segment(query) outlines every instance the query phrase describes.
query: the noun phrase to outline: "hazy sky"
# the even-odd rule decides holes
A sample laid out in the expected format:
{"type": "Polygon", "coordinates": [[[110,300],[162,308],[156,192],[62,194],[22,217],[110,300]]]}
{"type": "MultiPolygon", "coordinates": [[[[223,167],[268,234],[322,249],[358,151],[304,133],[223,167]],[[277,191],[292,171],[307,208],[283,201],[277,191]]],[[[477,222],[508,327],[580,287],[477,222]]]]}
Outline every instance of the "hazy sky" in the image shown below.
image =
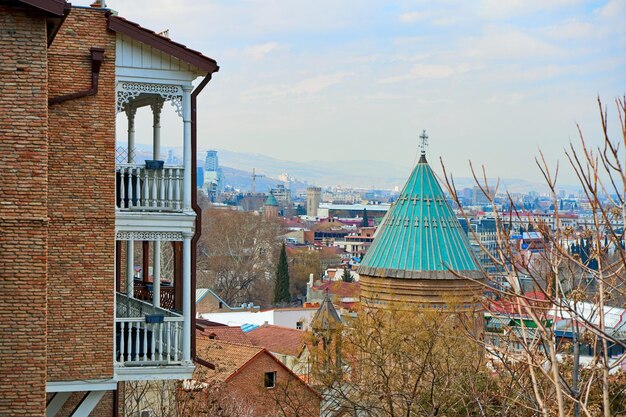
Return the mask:
{"type": "Polygon", "coordinates": [[[171,38],[216,59],[221,68],[199,98],[199,149],[213,148],[260,153],[288,160],[384,160],[408,167],[414,163],[419,132],[426,128],[430,137],[431,162],[440,156],[457,176],[468,175],[467,160],[486,165],[490,175],[538,179],[533,159],[540,147],[551,161],[562,158],[562,148],[577,137],[576,122],[591,141],[600,135],[596,98],[598,94],[609,106],[609,113],[615,115],[614,99],[626,93],[626,1],[528,0],[420,1],[319,0],[315,1],[277,0],[241,1],[229,0],[108,0],[106,4],[127,18],[156,31],[168,29],[171,38]]]}

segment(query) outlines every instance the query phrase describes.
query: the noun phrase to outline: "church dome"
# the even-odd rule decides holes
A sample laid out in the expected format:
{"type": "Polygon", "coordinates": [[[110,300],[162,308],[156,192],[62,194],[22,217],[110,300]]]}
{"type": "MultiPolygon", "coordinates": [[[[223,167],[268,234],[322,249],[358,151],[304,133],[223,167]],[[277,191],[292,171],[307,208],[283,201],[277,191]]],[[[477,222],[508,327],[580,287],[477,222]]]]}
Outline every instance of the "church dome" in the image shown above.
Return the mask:
{"type": "Polygon", "coordinates": [[[357,272],[361,277],[362,299],[374,302],[409,302],[428,308],[446,308],[451,302],[463,309],[472,307],[482,293],[482,273],[471,248],[466,234],[449,204],[435,175],[422,152],[421,158],[413,170],[398,198],[387,213],[375,235],[374,240],[363,259],[357,272]]]}

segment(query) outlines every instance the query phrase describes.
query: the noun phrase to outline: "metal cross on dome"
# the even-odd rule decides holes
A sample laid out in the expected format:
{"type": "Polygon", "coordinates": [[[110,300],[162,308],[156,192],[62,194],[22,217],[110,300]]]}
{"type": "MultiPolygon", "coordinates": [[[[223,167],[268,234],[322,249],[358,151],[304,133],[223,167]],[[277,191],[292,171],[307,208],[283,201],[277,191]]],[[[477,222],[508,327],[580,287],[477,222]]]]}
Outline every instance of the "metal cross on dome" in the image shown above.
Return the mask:
{"type": "Polygon", "coordinates": [[[424,129],[422,133],[419,137],[421,141],[419,146],[421,151],[421,154],[424,155],[426,154],[426,150],[428,145],[428,135],[427,135],[425,130],[424,129]]]}

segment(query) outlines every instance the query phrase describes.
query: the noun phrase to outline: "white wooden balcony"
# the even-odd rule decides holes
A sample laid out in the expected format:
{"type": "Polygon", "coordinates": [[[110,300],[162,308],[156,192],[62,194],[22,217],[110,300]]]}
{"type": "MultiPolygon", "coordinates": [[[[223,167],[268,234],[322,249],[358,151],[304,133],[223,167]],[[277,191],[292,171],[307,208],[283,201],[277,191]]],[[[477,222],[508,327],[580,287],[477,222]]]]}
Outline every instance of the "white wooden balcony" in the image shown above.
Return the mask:
{"type": "Polygon", "coordinates": [[[161,169],[147,169],[145,164],[116,164],[116,206],[119,211],[152,212],[182,212],[184,207],[183,196],[183,184],[184,170],[183,166],[165,166],[161,169]]]}
{"type": "Polygon", "coordinates": [[[117,292],[116,297],[115,356],[114,360],[115,370],[118,380],[159,379],[186,379],[192,376],[194,367],[192,363],[184,361],[183,340],[184,317],[171,311],[156,307],[147,303],[127,296],[117,292]]]}

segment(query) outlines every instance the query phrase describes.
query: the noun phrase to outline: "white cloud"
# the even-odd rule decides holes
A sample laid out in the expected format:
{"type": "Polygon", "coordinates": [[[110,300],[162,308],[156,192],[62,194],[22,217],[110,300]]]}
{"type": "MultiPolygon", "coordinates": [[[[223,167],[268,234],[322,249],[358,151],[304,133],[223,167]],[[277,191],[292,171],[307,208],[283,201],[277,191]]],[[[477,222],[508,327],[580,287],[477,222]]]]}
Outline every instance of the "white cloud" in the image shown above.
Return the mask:
{"type": "Polygon", "coordinates": [[[398,75],[384,78],[378,82],[382,84],[395,83],[403,81],[425,79],[443,79],[451,77],[458,74],[470,71],[471,67],[466,64],[454,65],[456,66],[439,64],[424,64],[420,63],[413,66],[408,73],[398,75]]]}
{"type": "Polygon", "coordinates": [[[622,17],[626,11],[626,3],[622,0],[610,0],[601,7],[593,11],[599,16],[604,17],[611,18],[622,17]]]}
{"type": "Polygon", "coordinates": [[[249,46],[243,50],[243,54],[248,58],[257,61],[264,59],[266,55],[275,50],[279,47],[279,44],[275,42],[270,42],[262,44],[249,46]]]}
{"type": "Polygon", "coordinates": [[[242,94],[242,98],[246,101],[295,97],[299,98],[312,96],[325,90],[332,86],[338,84],[352,73],[343,72],[342,73],[326,74],[303,79],[292,84],[285,84],[261,87],[252,89],[247,91],[242,94]]]}
{"type": "Polygon", "coordinates": [[[427,12],[407,12],[399,15],[399,20],[404,23],[414,23],[419,21],[423,21],[431,17],[433,13],[427,12]]]}
{"type": "Polygon", "coordinates": [[[565,54],[566,50],[559,47],[515,27],[506,27],[492,26],[486,28],[482,36],[462,39],[460,41],[463,45],[463,54],[466,56],[492,60],[512,59],[517,60],[524,58],[554,58],[561,57],[565,54]]]}
{"type": "Polygon", "coordinates": [[[479,6],[479,13],[483,18],[498,20],[502,19],[517,18],[528,15],[566,8],[581,3],[583,0],[483,0],[479,6]]]}

